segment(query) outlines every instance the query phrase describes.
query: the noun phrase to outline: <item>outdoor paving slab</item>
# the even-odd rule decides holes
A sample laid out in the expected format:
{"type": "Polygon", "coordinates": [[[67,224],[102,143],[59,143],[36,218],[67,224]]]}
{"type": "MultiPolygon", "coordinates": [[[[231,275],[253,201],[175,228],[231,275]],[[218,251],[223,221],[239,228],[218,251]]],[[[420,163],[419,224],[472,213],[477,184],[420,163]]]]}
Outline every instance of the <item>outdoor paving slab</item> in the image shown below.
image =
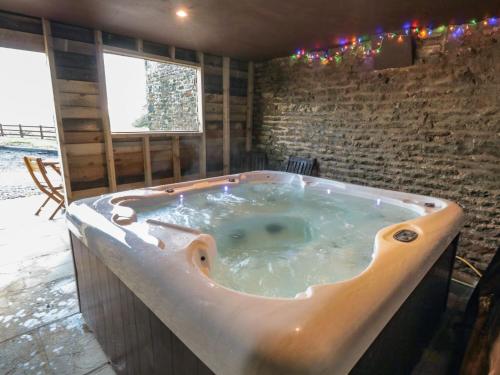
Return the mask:
{"type": "Polygon", "coordinates": [[[70,249],[69,237],[64,216],[58,215],[55,220],[48,220],[47,218],[54,206],[49,203],[47,212],[42,212],[39,217],[32,214],[42,202],[42,196],[33,197],[0,201],[0,267],[24,261],[28,259],[59,252],[66,251],[70,249]]]}
{"type": "Polygon", "coordinates": [[[89,330],[80,313],[69,317],[47,325],[38,329],[38,333],[43,345],[48,361],[50,369],[56,374],[64,374],[83,375],[103,366],[108,362],[106,357],[94,336],[89,330]]]}
{"type": "Polygon", "coordinates": [[[33,212],[41,202],[41,196],[0,201],[0,375],[7,374],[11,375],[26,374],[55,375],[74,374],[115,375],[92,332],[89,331],[79,311],[72,255],[64,216],[58,215],[57,220],[46,220],[52,208],[38,216],[34,216],[33,212]]]}
{"type": "Polygon", "coordinates": [[[18,375],[25,374],[38,374],[43,375],[51,373],[42,343],[36,333],[31,334],[25,334],[4,342],[0,343],[0,374],[18,375]]]}
{"type": "Polygon", "coordinates": [[[9,294],[0,297],[0,325],[2,329],[0,332],[0,342],[10,338],[27,332],[44,324],[66,317],[79,311],[76,289],[76,283],[74,277],[71,276],[31,288],[26,289],[20,292],[9,294]]]}
{"type": "Polygon", "coordinates": [[[70,249],[65,251],[58,252],[37,257],[11,264],[4,265],[0,267],[0,297],[18,292],[43,284],[74,275],[74,268],[72,256],[70,249]]]}
{"type": "Polygon", "coordinates": [[[108,364],[100,368],[89,373],[88,375],[114,375],[116,374],[111,365],[108,364]]]}
{"type": "Polygon", "coordinates": [[[43,233],[53,229],[50,227],[44,229],[39,227],[36,222],[31,224],[16,223],[11,225],[17,225],[17,228],[7,227],[2,228],[2,223],[0,223],[0,265],[11,264],[31,258],[63,251],[70,249],[68,232],[58,233],[43,233]]]}

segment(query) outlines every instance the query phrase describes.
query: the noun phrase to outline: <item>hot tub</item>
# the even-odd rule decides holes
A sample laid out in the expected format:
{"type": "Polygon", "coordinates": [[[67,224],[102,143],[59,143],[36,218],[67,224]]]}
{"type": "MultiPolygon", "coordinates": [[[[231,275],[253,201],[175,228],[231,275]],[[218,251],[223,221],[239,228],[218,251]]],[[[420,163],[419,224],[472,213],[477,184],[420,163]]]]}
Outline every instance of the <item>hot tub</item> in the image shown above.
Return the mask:
{"type": "Polygon", "coordinates": [[[454,203],[440,199],[383,190],[280,172],[260,171],[111,194],[75,202],[67,210],[75,259],[81,310],[119,373],[135,373],[297,374],[402,373],[409,372],[434,329],[445,306],[456,244],[463,217],[462,210],[454,203]]]}

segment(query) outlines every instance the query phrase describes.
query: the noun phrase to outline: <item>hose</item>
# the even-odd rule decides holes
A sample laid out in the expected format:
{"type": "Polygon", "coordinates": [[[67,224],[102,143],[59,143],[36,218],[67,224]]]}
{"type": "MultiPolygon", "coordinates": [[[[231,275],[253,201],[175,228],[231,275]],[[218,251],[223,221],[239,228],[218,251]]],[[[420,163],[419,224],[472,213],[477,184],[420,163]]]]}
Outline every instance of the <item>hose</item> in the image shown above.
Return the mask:
{"type": "Polygon", "coordinates": [[[456,258],[457,259],[462,262],[466,265],[480,277],[482,277],[482,273],[476,268],[467,260],[462,257],[461,257],[457,255],[456,258]]]}

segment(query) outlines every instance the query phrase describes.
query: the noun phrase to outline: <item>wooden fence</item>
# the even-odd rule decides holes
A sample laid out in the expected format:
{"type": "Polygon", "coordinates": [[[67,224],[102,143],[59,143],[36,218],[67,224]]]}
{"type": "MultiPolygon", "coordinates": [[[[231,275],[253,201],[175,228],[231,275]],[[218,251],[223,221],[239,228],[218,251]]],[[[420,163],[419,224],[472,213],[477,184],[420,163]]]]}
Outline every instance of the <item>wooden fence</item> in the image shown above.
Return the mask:
{"type": "Polygon", "coordinates": [[[6,136],[26,138],[39,138],[43,139],[56,140],[56,131],[54,126],[32,125],[12,124],[0,124],[0,136],[6,136]]]}

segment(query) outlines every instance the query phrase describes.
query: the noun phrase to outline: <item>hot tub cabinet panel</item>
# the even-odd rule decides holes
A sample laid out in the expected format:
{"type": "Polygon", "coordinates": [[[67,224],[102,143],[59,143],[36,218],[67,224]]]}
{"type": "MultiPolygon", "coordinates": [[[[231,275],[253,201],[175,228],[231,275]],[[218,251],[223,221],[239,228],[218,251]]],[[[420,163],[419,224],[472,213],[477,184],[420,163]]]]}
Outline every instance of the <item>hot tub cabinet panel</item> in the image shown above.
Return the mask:
{"type": "Polygon", "coordinates": [[[71,241],[76,269],[80,309],[85,320],[95,334],[104,351],[108,356],[113,367],[118,374],[140,375],[138,374],[209,375],[214,373],[187,348],[129,288],[112,272],[77,238],[71,234],[71,241]]]}
{"type": "Polygon", "coordinates": [[[446,309],[450,280],[458,242],[458,235],[448,247],[417,287],[410,295],[350,372],[351,375],[365,375],[410,374],[441,321],[442,314],[446,309]]]}
{"type": "Polygon", "coordinates": [[[73,203],[69,208],[68,215],[77,273],[81,310],[119,373],[138,374],[289,374],[406,373],[418,358],[445,306],[453,257],[463,217],[461,209],[455,203],[429,197],[393,192],[278,172],[261,171],[112,194],[73,203]],[[212,236],[191,229],[156,221],[138,222],[136,212],[141,206],[150,206],[192,190],[259,181],[278,184],[291,184],[308,189],[322,189],[328,192],[361,196],[379,202],[407,207],[420,213],[416,218],[381,229],[375,236],[372,261],[362,273],[345,281],[312,286],[294,298],[273,298],[239,292],[220,285],[210,278],[211,263],[217,255],[216,244],[212,236]],[[412,230],[399,238],[410,242],[396,241],[395,234],[402,230],[412,230]]]}

